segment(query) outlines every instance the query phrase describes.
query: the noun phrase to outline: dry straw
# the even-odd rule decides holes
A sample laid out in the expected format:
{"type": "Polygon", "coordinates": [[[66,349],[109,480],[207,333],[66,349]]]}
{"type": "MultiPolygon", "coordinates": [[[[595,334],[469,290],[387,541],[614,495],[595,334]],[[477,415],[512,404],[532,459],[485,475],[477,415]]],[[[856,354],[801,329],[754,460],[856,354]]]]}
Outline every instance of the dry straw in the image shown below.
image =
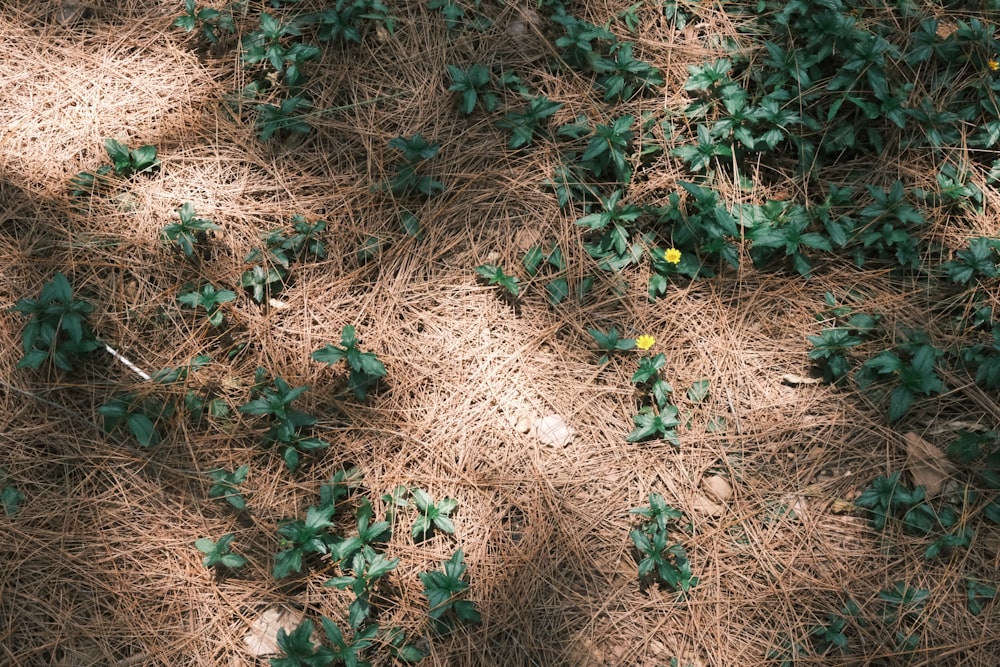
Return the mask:
{"type": "MultiPolygon", "coordinates": [[[[895,324],[934,327],[915,298],[901,296],[885,275],[829,266],[813,281],[744,269],[678,288],[650,304],[639,273],[629,284],[601,274],[588,304],[548,308],[542,284],[532,285],[517,311],[475,282],[473,267],[488,261],[516,268],[527,245],[554,240],[564,249],[572,283],[590,266],[572,217],[538,186],[560,157],[554,146],[513,154],[492,122],[453,114],[444,65],[455,59],[535,68],[553,51],[534,22],[514,39],[504,29],[517,10],[498,9],[498,28],[449,40],[439,16],[420,3],[392,3],[399,23],[394,37],[367,36],[362,47],[328,46],[310,84],[316,109],[343,108],[314,118],[315,132],[294,148],[258,143],[249,117],[231,119],[219,101],[245,82],[234,49],[221,56],[200,53],[172,24],[181,2],[85,3],[82,12],[42,1],[0,10],[0,306],[35,294],[57,269],[97,308],[91,321],[101,337],[146,374],[243,341],[245,348],[191,379],[238,407],[258,365],[312,389],[303,400],[332,446],[292,476],[244,421],[229,428],[172,425],[163,442],[148,453],[101,431],[97,407],[117,391],[151,389],[135,373],[105,356],[76,376],[16,370],[23,319],[7,313],[1,329],[0,465],[27,499],[18,515],[0,518],[0,665],[251,665],[242,640],[255,616],[275,604],[345,621],[346,598],[321,585],[331,573],[317,568],[295,584],[270,577],[277,523],[315,503],[318,485],[346,464],[361,467],[373,498],[402,483],[458,499],[457,534],[414,546],[402,525],[387,547],[400,558],[384,619],[420,633],[426,608],[416,572],[436,567],[461,545],[484,622],[433,642],[427,665],[579,666],[760,664],[785,635],[800,641],[850,594],[869,615],[878,615],[878,592],[899,578],[932,590],[922,648],[906,665],[996,665],[998,625],[994,608],[975,619],[964,610],[963,575],[996,576],[998,534],[984,526],[970,550],[935,564],[883,542],[843,506],[876,475],[904,464],[899,435],[883,426],[880,410],[827,386],[783,384],[783,374],[808,375],[807,344],[824,291],[856,286],[895,324]],[[259,306],[242,293],[230,312],[233,339],[222,344],[205,321],[176,308],[175,296],[185,281],[233,288],[262,232],[287,225],[293,213],[328,221],[327,258],[301,261],[277,307],[259,306]],[[707,378],[712,392],[681,431],[682,446],[625,444],[638,400],[629,381],[636,357],[622,354],[601,370],[587,328],[614,326],[629,336],[653,334],[677,394],[707,378]],[[690,517],[689,557],[701,582],[685,602],[654,588],[640,589],[628,535],[631,510],[655,491],[690,517]],[[415,208],[425,234],[418,242],[401,231],[397,201],[372,191],[398,160],[387,141],[416,131],[443,144],[432,168],[449,192],[415,208]],[[84,212],[66,193],[71,175],[100,165],[107,137],[158,147],[162,170],[135,183],[129,202],[98,202],[84,212]],[[388,366],[387,388],[367,405],[345,405],[333,396],[337,378],[308,357],[348,324],[388,366]],[[190,263],[158,242],[159,231],[186,201],[222,227],[203,262],[190,263]],[[207,496],[207,470],[246,463],[252,468],[244,489],[252,511],[240,519],[207,496]],[[194,540],[230,532],[250,563],[236,575],[218,578],[201,566],[194,540]],[[549,447],[513,428],[520,416],[559,414],[577,431],[572,445],[549,447]],[[733,486],[730,498],[710,500],[700,480],[721,473],[733,486]],[[384,243],[378,261],[359,265],[355,250],[370,235],[384,243]],[[712,414],[727,417],[724,433],[705,429],[712,414]]],[[[737,37],[731,17],[706,10],[706,22],[679,32],[657,19],[638,31],[639,52],[666,73],[665,97],[636,102],[631,112],[682,106],[686,65],[711,57],[714,37],[737,37]]],[[[556,78],[538,68],[534,87],[566,104],[559,121],[602,112],[583,80],[556,78]]],[[[796,664],[903,664],[877,625],[856,629],[864,653],[796,664]]],[[[660,198],[681,174],[664,158],[652,168],[641,197],[660,198]]],[[[599,25],[628,5],[589,3],[581,14],[599,25]]],[[[993,398],[968,389],[953,400],[975,400],[974,412],[997,416],[993,398]]],[[[721,182],[731,202],[749,196],[721,182]]]]}

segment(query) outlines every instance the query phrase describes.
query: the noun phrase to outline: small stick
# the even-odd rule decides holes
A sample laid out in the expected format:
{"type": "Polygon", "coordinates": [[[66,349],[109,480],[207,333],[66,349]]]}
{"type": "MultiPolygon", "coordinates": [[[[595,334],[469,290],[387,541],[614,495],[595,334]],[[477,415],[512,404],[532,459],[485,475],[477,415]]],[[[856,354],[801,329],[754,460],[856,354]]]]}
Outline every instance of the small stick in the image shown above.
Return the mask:
{"type": "Polygon", "coordinates": [[[104,346],[106,351],[144,380],[151,380],[150,376],[138,367],[131,361],[119,353],[109,345],[105,343],[104,346]]]}

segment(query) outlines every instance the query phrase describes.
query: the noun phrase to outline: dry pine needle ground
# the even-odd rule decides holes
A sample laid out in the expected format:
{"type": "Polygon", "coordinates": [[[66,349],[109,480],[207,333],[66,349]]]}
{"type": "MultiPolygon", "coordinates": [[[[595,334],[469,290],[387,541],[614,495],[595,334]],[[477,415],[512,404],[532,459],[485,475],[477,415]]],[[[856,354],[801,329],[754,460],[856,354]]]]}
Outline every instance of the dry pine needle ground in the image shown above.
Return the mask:
{"type": "MultiPolygon", "coordinates": [[[[148,372],[244,342],[243,352],[198,376],[236,409],[258,365],[310,390],[301,408],[320,416],[319,433],[333,444],[292,476],[244,422],[222,428],[174,424],[162,443],[147,453],[103,433],[97,408],[116,392],[145,387],[128,369],[99,354],[76,376],[16,370],[23,318],[11,312],[0,318],[0,466],[26,499],[16,516],[0,516],[0,665],[251,665],[242,640],[256,614],[275,605],[344,620],[345,598],[322,585],[330,573],[311,571],[293,584],[270,577],[278,523],[315,503],[318,486],[343,466],[359,465],[373,499],[402,483],[459,500],[456,535],[414,545],[401,525],[386,549],[402,561],[392,578],[392,622],[419,633],[427,608],[416,572],[435,568],[460,545],[483,622],[430,643],[430,665],[621,666],[760,664],[785,636],[800,641],[850,594],[870,618],[879,615],[878,592],[901,579],[931,592],[918,653],[895,658],[891,626],[852,627],[863,650],[796,664],[994,665],[1000,657],[997,608],[973,618],[965,609],[964,576],[996,579],[1000,534],[986,525],[955,558],[926,562],[901,533],[882,538],[845,507],[874,477],[906,466],[902,433],[886,427],[879,408],[825,385],[783,383],[784,374],[808,376],[807,342],[825,291],[857,286],[895,323],[935,325],[879,273],[832,266],[810,281],[746,268],[669,290],[664,299],[649,303],[641,274],[628,283],[600,274],[589,302],[552,309],[539,282],[515,309],[475,281],[474,266],[488,262],[514,268],[534,240],[559,242],[574,281],[589,267],[573,216],[538,186],[559,158],[556,150],[507,151],[507,135],[481,116],[459,117],[447,88],[448,62],[495,62],[529,71],[552,52],[541,31],[515,7],[495,8],[496,28],[450,38],[439,16],[418,2],[391,6],[399,21],[394,36],[366,35],[362,46],[330,46],[314,69],[314,107],[344,109],[315,119],[315,130],[298,147],[257,141],[251,119],[224,114],[222,97],[246,83],[235,49],[207,54],[171,24],[183,3],[15,3],[0,14],[0,307],[35,295],[58,270],[95,306],[94,329],[148,372]],[[629,381],[636,355],[620,355],[600,369],[588,329],[614,326],[628,336],[652,333],[676,391],[708,378],[712,392],[681,433],[682,446],[625,443],[638,400],[629,381]],[[628,535],[631,510],[655,491],[691,518],[688,554],[700,582],[684,603],[662,590],[640,588],[628,535]],[[258,305],[237,287],[244,259],[266,230],[287,225],[294,213],[327,221],[327,258],[300,262],[278,308],[258,305]],[[443,144],[433,168],[450,190],[419,209],[425,234],[417,241],[401,231],[396,203],[371,187],[390,177],[397,158],[387,142],[418,132],[443,144]],[[133,185],[127,205],[98,204],[84,211],[68,195],[69,178],[102,162],[108,138],[157,146],[163,167],[133,185]],[[385,389],[364,405],[334,399],[338,377],[308,357],[350,323],[389,369],[385,389]],[[202,318],[176,308],[176,293],[185,282],[209,282],[241,292],[228,312],[235,340],[220,342],[202,318]],[[190,263],[157,239],[184,201],[221,226],[204,261],[190,263]],[[250,463],[247,515],[239,517],[207,495],[207,470],[250,463]],[[217,577],[202,565],[194,540],[231,533],[250,563],[233,576],[217,577]],[[577,434],[570,446],[548,446],[514,428],[521,417],[560,414],[577,434]],[[728,479],[733,494],[720,505],[705,495],[701,480],[718,474],[728,479]],[[371,235],[384,241],[378,260],[359,265],[356,250],[371,235]],[[726,415],[726,432],[705,428],[712,415],[726,415]]],[[[632,112],[682,105],[686,66],[713,57],[711,36],[734,36],[733,18],[706,8],[699,30],[674,31],[662,18],[643,23],[636,38],[644,57],[665,73],[664,97],[637,102],[632,112]]],[[[534,86],[565,103],[557,123],[594,110],[587,81],[551,76],[538,66],[534,86]]],[[[954,398],[970,413],[995,424],[996,404],[974,388],[954,398]]],[[[683,175],[664,158],[641,187],[656,194],[683,175]]],[[[580,15],[600,25],[628,5],[588,3],[580,15]]],[[[910,426],[931,433],[937,416],[929,413],[910,426]]],[[[996,207],[989,205],[983,227],[996,229],[996,207]]]]}

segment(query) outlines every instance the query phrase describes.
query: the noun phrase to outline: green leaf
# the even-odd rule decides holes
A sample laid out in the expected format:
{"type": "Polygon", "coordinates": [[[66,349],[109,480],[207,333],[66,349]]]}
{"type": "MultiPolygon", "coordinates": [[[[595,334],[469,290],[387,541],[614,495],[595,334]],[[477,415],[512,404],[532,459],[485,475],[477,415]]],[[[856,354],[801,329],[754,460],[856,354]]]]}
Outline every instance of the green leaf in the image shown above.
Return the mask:
{"type": "Polygon", "coordinates": [[[24,495],[13,485],[7,484],[0,489],[0,504],[2,504],[5,512],[8,516],[12,516],[19,510],[21,502],[25,499],[24,495]]]}
{"type": "Polygon", "coordinates": [[[695,382],[688,391],[687,394],[688,399],[694,402],[699,403],[705,400],[709,394],[710,381],[707,379],[702,379],[695,382]]]}

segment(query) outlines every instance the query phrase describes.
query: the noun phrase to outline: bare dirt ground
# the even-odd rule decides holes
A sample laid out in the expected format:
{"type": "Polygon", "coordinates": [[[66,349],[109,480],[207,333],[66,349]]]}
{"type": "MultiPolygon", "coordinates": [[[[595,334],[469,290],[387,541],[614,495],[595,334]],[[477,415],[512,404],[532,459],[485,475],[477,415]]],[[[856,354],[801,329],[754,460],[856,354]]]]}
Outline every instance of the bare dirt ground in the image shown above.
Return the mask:
{"type": "MultiPolygon", "coordinates": [[[[8,311],[0,319],[0,468],[25,498],[14,515],[0,514],[0,665],[255,665],[243,639],[262,610],[276,607],[345,621],[347,596],[322,585],[332,574],[320,558],[299,575],[276,581],[271,574],[280,521],[302,515],[335,471],[357,465],[379,517],[385,513],[380,496],[401,484],[457,499],[456,532],[417,544],[400,524],[385,549],[401,562],[389,578],[381,619],[424,637],[427,608],[416,573],[436,568],[460,546],[482,623],[426,640],[427,665],[577,666],[758,665],[788,641],[801,643],[850,597],[862,610],[848,625],[850,647],[793,664],[994,665],[1000,658],[1000,624],[994,604],[975,617],[967,611],[965,577],[996,583],[1000,530],[979,519],[971,547],[925,561],[926,539],[873,528],[851,502],[875,477],[908,468],[906,432],[944,446],[959,422],[997,427],[996,397],[966,382],[890,428],[881,406],[827,384],[788,382],[811,375],[806,335],[818,333],[824,293],[855,290],[893,326],[936,326],[918,284],[903,285],[884,272],[831,262],[810,278],[744,266],[709,279],[676,283],[655,303],[647,299],[645,267],[620,275],[597,271],[583,248],[575,215],[540,186],[559,157],[546,140],[527,151],[511,151],[493,115],[458,116],[447,77],[447,63],[498,62],[564,104],[552,125],[594,110],[586,81],[552,75],[539,65],[553,51],[545,32],[531,23],[510,33],[515,7],[493,7],[494,28],[449,36],[439,15],[416,1],[390,6],[398,21],[394,35],[366,34],[360,45],[328,45],[309,71],[314,109],[338,109],[315,117],[305,139],[259,141],[250,116],[227,114],[222,99],[247,82],[235,42],[210,50],[172,25],[181,2],[88,4],[16,3],[0,10],[0,307],[34,296],[58,270],[95,309],[89,319],[98,335],[147,372],[182,365],[201,353],[214,359],[187,381],[228,404],[228,419],[165,420],[163,442],[147,450],[121,432],[105,434],[98,408],[117,393],[154,389],[104,352],[96,352],[74,372],[17,370],[24,317],[8,311]],[[603,367],[589,327],[652,335],[684,418],[677,449],[665,441],[626,443],[640,399],[630,380],[639,352],[618,353],[603,367]],[[309,389],[297,405],[319,419],[314,433],[331,443],[290,474],[277,451],[260,447],[261,424],[240,413],[258,367],[309,389]],[[629,532],[650,493],[661,493],[690,523],[683,539],[698,584],[685,598],[640,582],[629,532]],[[267,230],[288,227],[294,214],[325,221],[326,258],[304,257],[274,302],[259,304],[238,285],[246,257],[267,230]],[[448,191],[414,207],[423,235],[406,234],[394,196],[374,190],[399,160],[387,142],[417,132],[442,144],[431,170],[448,191]],[[156,146],[162,167],[131,181],[120,197],[80,203],[69,195],[69,179],[106,161],[104,139],[156,146]],[[363,403],[342,395],[343,374],[310,360],[310,352],[339,339],[344,325],[356,326],[363,349],[375,352],[389,371],[380,390],[363,403]],[[529,246],[555,241],[564,251],[570,285],[594,275],[590,298],[549,305],[542,280],[519,269],[529,246]],[[159,233],[185,201],[221,227],[195,262],[162,243],[159,233]],[[220,330],[175,300],[185,282],[236,290],[220,330]],[[204,567],[194,541],[230,533],[249,564],[223,577],[204,567]],[[208,496],[208,470],[250,465],[244,514],[208,496]],[[931,592],[918,618],[886,620],[879,594],[899,580],[931,592]],[[474,268],[497,263],[521,278],[522,295],[514,305],[477,280],[474,268]],[[536,419],[559,414],[576,434],[569,444],[543,444],[530,427],[536,419]],[[381,244],[376,259],[360,262],[357,249],[371,236],[381,244]],[[919,632],[918,649],[901,655],[896,633],[919,632]],[[695,403],[684,392],[702,378],[709,381],[709,398],[695,403]],[[725,490],[706,491],[708,478],[725,479],[725,490]]],[[[631,113],[683,107],[686,67],[714,54],[711,36],[733,33],[732,17],[705,8],[702,23],[680,32],[661,18],[643,20],[634,39],[642,56],[664,72],[664,94],[629,103],[631,113]]],[[[665,156],[652,166],[637,191],[656,197],[683,175],[665,156]]],[[[580,14],[601,25],[627,6],[587,2],[580,14]]],[[[994,194],[978,234],[997,229],[994,194]]],[[[373,652],[375,664],[393,664],[384,651],[373,652]]]]}

